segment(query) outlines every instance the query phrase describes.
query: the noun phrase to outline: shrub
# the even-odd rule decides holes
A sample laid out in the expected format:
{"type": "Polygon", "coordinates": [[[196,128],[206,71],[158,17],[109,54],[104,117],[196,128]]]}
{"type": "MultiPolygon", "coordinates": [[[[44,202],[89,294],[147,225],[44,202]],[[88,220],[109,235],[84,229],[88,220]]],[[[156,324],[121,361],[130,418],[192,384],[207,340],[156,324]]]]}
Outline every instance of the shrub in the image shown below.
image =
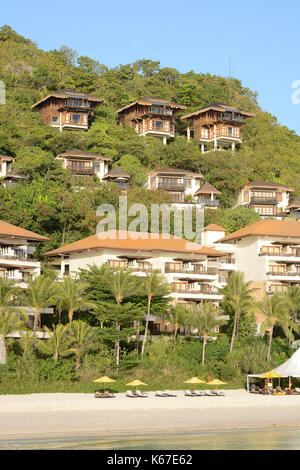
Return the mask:
{"type": "Polygon", "coordinates": [[[74,381],[78,380],[79,376],[74,370],[73,361],[65,360],[67,359],[62,360],[54,361],[50,357],[44,360],[40,360],[39,369],[39,373],[40,379],[51,382],[58,381],[74,381]]]}

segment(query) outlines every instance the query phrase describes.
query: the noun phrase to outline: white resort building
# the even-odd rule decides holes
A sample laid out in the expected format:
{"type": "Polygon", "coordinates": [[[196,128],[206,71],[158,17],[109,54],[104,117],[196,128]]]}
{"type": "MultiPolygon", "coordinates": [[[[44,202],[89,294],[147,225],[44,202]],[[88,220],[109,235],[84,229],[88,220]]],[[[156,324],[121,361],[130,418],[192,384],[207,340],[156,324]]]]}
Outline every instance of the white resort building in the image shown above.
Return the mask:
{"type": "MultiPolygon", "coordinates": [[[[44,254],[47,257],[61,257],[61,277],[67,275],[76,275],[80,268],[86,268],[90,265],[95,264],[99,266],[106,264],[116,269],[130,269],[136,276],[145,276],[145,273],[157,270],[162,273],[172,287],[171,297],[173,301],[187,305],[204,300],[208,300],[218,304],[222,297],[218,289],[224,285],[224,271],[220,260],[226,258],[226,254],[210,248],[191,242],[173,237],[166,239],[159,235],[155,239],[150,236],[154,234],[131,232],[105,232],[105,238],[95,235],[44,254]]],[[[152,326],[156,331],[160,330],[162,323],[161,317],[152,318],[152,326]]]]}

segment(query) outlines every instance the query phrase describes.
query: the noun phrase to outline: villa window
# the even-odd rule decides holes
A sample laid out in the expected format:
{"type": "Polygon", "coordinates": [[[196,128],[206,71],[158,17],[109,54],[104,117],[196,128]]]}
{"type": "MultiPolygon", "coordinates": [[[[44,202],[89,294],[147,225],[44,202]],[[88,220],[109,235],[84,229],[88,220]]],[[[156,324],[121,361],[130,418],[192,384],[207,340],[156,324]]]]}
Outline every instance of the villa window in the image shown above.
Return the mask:
{"type": "Polygon", "coordinates": [[[58,117],[56,116],[52,116],[52,122],[57,122],[58,121],[58,117]]]}
{"type": "Polygon", "coordinates": [[[270,255],[279,256],[281,254],[281,250],[280,246],[263,246],[261,250],[262,253],[267,253],[265,254],[270,255]]]}
{"type": "Polygon", "coordinates": [[[126,269],[127,265],[125,260],[109,260],[108,262],[109,266],[110,266],[115,269],[126,269]]]}
{"type": "Polygon", "coordinates": [[[191,188],[191,179],[186,179],[185,182],[185,188],[191,188]]]}

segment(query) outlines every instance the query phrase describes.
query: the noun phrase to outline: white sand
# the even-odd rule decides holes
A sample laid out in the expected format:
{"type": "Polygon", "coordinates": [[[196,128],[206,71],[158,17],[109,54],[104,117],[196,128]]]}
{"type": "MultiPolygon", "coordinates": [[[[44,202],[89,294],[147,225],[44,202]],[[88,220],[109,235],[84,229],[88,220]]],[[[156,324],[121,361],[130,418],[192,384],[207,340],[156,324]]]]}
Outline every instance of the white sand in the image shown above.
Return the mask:
{"type": "Polygon", "coordinates": [[[182,391],[177,392],[178,398],[160,398],[154,396],[154,392],[150,392],[149,398],[129,398],[122,394],[118,394],[112,399],[95,399],[93,394],[69,394],[65,393],[49,394],[14,395],[0,395],[0,439],[11,438],[20,438],[36,436],[106,436],[112,434],[152,432],[159,431],[163,432],[192,431],[207,429],[242,428],[249,428],[267,426],[300,426],[300,396],[269,396],[250,394],[243,390],[225,391],[226,397],[185,397],[182,391]]]}

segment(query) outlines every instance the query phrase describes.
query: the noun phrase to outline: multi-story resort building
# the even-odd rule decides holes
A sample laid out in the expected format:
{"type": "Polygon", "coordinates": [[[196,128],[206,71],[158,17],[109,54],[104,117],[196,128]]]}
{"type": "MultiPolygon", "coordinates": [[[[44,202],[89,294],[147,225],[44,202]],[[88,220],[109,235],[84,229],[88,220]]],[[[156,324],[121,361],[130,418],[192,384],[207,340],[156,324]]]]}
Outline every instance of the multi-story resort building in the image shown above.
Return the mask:
{"type": "Polygon", "coordinates": [[[65,129],[77,129],[88,130],[90,120],[94,115],[94,111],[97,106],[104,103],[104,99],[100,98],[70,89],[66,89],[50,94],[32,106],[32,110],[37,111],[41,114],[46,125],[60,129],[61,131],[65,129]]]}
{"type": "Polygon", "coordinates": [[[246,184],[242,189],[238,195],[238,197],[234,207],[240,206],[242,205],[257,212],[262,216],[282,216],[286,215],[286,210],[289,205],[290,197],[294,190],[293,188],[281,184],[268,181],[255,180],[246,184]]]}
{"type": "Polygon", "coordinates": [[[253,281],[253,285],[258,289],[256,296],[260,299],[266,293],[271,294],[275,292],[283,292],[289,287],[295,285],[300,285],[300,223],[297,221],[265,219],[221,238],[214,245],[217,249],[222,244],[230,244],[235,247],[236,251],[234,255],[236,269],[245,273],[245,281],[253,281]]]}
{"type": "Polygon", "coordinates": [[[148,96],[137,100],[117,110],[118,116],[118,121],[121,125],[134,127],[137,133],[142,136],[150,135],[162,138],[164,144],[166,144],[168,139],[175,137],[175,115],[179,112],[186,109],[186,107],[178,104],[172,103],[162,99],[150,96],[148,96]]]}
{"type": "MultiPolygon", "coordinates": [[[[41,265],[39,261],[33,257],[35,248],[30,246],[30,242],[38,243],[47,241],[50,239],[35,233],[0,220],[0,278],[4,278],[13,281],[17,287],[26,290],[28,286],[28,279],[33,279],[41,273],[41,265]]],[[[29,321],[28,326],[32,326],[34,314],[33,310],[27,307],[21,307],[29,316],[29,321]]],[[[53,309],[44,309],[40,312],[46,314],[53,313],[53,309]]]]}
{"type": "Polygon", "coordinates": [[[192,135],[194,140],[201,145],[202,152],[205,151],[207,144],[212,143],[214,150],[231,147],[234,152],[236,144],[242,143],[242,128],[248,118],[254,116],[254,114],[232,106],[219,103],[213,103],[187,115],[182,116],[181,119],[187,121],[187,125],[186,134],[189,141],[192,135]]]}
{"type": "Polygon", "coordinates": [[[166,191],[170,194],[172,202],[177,203],[182,203],[186,200],[192,200],[195,193],[200,187],[200,183],[203,178],[202,174],[198,173],[194,173],[186,170],[171,168],[163,168],[158,170],[149,172],[146,185],[146,189],[157,190],[162,190],[166,191]]]}
{"type": "MultiPolygon", "coordinates": [[[[172,288],[171,298],[173,302],[177,302],[189,306],[193,302],[198,303],[202,300],[212,301],[217,304],[223,298],[218,289],[224,285],[223,273],[220,260],[225,259],[227,255],[213,248],[209,248],[189,241],[172,237],[166,239],[159,235],[155,238],[151,238],[151,234],[132,232],[117,232],[107,232],[89,237],[47,253],[43,256],[50,257],[61,257],[61,276],[74,275],[82,268],[86,268],[94,263],[98,266],[106,264],[116,269],[131,270],[136,276],[145,276],[145,273],[157,270],[163,274],[172,288]]],[[[162,319],[152,317],[151,330],[159,331],[162,326],[162,319]]]]}
{"type": "Polygon", "coordinates": [[[60,160],[62,164],[62,168],[69,170],[73,176],[91,176],[95,175],[102,182],[103,178],[108,172],[111,159],[107,157],[93,153],[76,149],[73,149],[69,151],[61,154],[56,157],[56,159],[60,160]]]}

